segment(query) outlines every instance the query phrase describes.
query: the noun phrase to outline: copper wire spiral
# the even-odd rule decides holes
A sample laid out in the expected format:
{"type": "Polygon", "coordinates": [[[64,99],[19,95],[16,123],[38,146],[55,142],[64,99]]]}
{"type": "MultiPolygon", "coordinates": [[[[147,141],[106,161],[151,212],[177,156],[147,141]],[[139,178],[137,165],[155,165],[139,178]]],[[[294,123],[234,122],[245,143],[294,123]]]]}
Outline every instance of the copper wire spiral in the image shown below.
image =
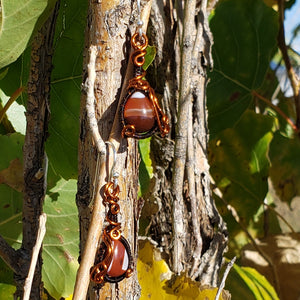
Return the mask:
{"type": "MultiPolygon", "coordinates": [[[[93,266],[90,271],[90,279],[97,284],[101,284],[105,281],[108,268],[112,260],[113,254],[113,241],[122,239],[123,243],[126,241],[125,246],[129,247],[127,242],[121,235],[121,223],[117,221],[117,215],[120,211],[120,207],[118,203],[120,190],[119,185],[116,185],[112,182],[110,182],[105,185],[104,192],[104,204],[109,206],[109,210],[106,217],[106,221],[109,223],[104,230],[102,237],[102,241],[105,245],[105,251],[104,256],[101,261],[93,266]]],[[[133,271],[129,263],[129,267],[126,272],[124,277],[130,277],[133,271]]],[[[131,260],[130,256],[131,256],[129,249],[125,249],[129,252],[128,254],[129,260],[131,260]]]]}
{"type": "MultiPolygon", "coordinates": [[[[140,90],[145,92],[149,97],[151,101],[153,106],[158,128],[160,132],[162,137],[168,134],[170,129],[169,124],[169,120],[167,116],[163,112],[159,105],[158,100],[153,89],[150,85],[147,80],[143,79],[147,73],[142,69],[145,61],[146,49],[148,45],[148,37],[144,34],[140,35],[137,31],[132,37],[131,40],[131,44],[134,51],[131,56],[131,60],[135,67],[135,75],[129,82],[127,89],[130,96],[135,90],[140,90]]],[[[122,132],[122,136],[131,137],[135,137],[140,138],[137,136],[135,136],[135,127],[132,125],[124,125],[122,132]]],[[[147,134],[144,136],[150,136],[147,134]]],[[[153,133],[151,131],[150,135],[153,133]]]]}

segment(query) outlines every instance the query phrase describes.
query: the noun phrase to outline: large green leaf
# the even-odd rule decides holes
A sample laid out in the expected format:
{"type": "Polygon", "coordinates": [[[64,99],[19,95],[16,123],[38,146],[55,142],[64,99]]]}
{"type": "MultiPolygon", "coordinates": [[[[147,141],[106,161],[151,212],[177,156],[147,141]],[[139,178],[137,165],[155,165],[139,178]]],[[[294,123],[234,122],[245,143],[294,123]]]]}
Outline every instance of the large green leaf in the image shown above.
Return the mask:
{"type": "Polygon", "coordinates": [[[226,288],[229,289],[233,299],[262,300],[279,300],[279,299],[273,286],[269,283],[267,279],[253,268],[245,267],[241,267],[235,264],[230,272],[226,282],[226,288]]]}
{"type": "Polygon", "coordinates": [[[263,81],[275,47],[278,28],[278,21],[275,11],[268,7],[260,0],[225,0],[219,4],[211,21],[210,25],[214,38],[213,55],[215,67],[210,76],[210,82],[207,89],[207,94],[209,115],[208,120],[210,132],[212,137],[226,128],[231,127],[239,121],[242,115],[250,105],[252,98],[251,91],[260,87],[263,81]]]}
{"type": "Polygon", "coordinates": [[[15,286],[8,284],[0,283],[0,299],[11,300],[15,299],[14,298],[14,293],[16,289],[15,286]]]}
{"type": "Polygon", "coordinates": [[[300,142],[298,137],[290,138],[283,136],[280,132],[276,132],[270,146],[270,156],[271,164],[270,175],[275,189],[281,200],[290,202],[294,197],[300,195],[300,155],[299,157],[300,149],[300,142]]]}
{"type": "Polygon", "coordinates": [[[52,72],[51,97],[51,118],[49,126],[50,135],[46,145],[46,150],[55,172],[67,179],[72,178],[76,178],[77,170],[77,147],[79,135],[79,115],[81,87],[82,61],[82,54],[84,42],[84,31],[86,24],[86,19],[87,1],[76,1],[66,0],[61,2],[61,7],[57,22],[55,38],[55,50],[53,58],[53,62],[54,68],[52,72]]]}
{"type": "Polygon", "coordinates": [[[0,69],[15,61],[22,53],[25,49],[33,33],[39,19],[43,14],[45,19],[47,16],[46,12],[49,13],[51,8],[55,4],[56,0],[1,0],[0,35],[0,69]]]}
{"type": "Polygon", "coordinates": [[[272,138],[271,130],[273,125],[273,118],[268,116],[262,116],[248,110],[244,114],[238,126],[225,130],[219,134],[219,138],[210,141],[210,157],[211,173],[217,185],[223,193],[224,200],[235,207],[241,217],[248,223],[262,203],[268,190],[267,178],[269,165],[267,155],[269,144],[272,138]]]}
{"type": "Polygon", "coordinates": [[[78,212],[75,203],[75,198],[77,185],[76,180],[72,180],[66,181],[62,179],[57,182],[56,186],[49,191],[45,199],[44,210],[47,215],[47,222],[46,226],[47,230],[43,245],[43,279],[45,287],[52,297],[56,299],[69,296],[72,292],[75,282],[76,272],[78,265],[77,259],[79,251],[79,235],[78,212]]]}

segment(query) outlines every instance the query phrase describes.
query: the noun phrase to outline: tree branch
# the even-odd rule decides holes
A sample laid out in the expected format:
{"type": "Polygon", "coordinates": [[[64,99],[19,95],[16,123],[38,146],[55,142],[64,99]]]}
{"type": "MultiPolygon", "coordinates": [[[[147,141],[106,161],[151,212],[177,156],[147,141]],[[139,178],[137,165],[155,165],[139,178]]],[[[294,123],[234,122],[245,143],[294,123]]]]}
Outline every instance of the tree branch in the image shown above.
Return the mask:
{"type": "Polygon", "coordinates": [[[0,256],[7,265],[12,269],[14,273],[19,273],[20,269],[18,263],[19,259],[18,258],[18,254],[16,250],[11,247],[1,235],[0,236],[0,256]]]}
{"type": "Polygon", "coordinates": [[[287,47],[285,39],[284,24],[284,7],[285,1],[283,0],[278,0],[279,16],[279,26],[278,41],[278,45],[281,51],[282,55],[286,68],[287,72],[292,88],[294,96],[294,99],[296,111],[296,126],[299,130],[300,126],[300,83],[299,78],[298,78],[290,61],[290,59],[288,55],[287,47]]]}
{"type": "Polygon", "coordinates": [[[186,160],[187,144],[187,137],[186,133],[188,128],[188,112],[189,104],[192,100],[191,81],[191,66],[193,46],[194,34],[195,30],[194,17],[196,6],[196,0],[185,1],[182,40],[181,49],[180,72],[178,111],[178,121],[176,125],[175,148],[172,184],[173,202],[173,209],[172,213],[173,221],[173,258],[173,271],[178,274],[183,270],[184,252],[184,242],[183,242],[185,233],[184,206],[183,192],[184,174],[186,160]]]}
{"type": "Polygon", "coordinates": [[[221,283],[218,289],[217,293],[215,297],[215,300],[219,300],[219,299],[221,295],[221,293],[225,286],[225,282],[229,273],[230,270],[233,266],[236,260],[236,255],[227,265],[224,273],[223,276],[221,283]]]}
{"type": "Polygon", "coordinates": [[[264,97],[255,91],[252,91],[252,95],[263,101],[269,106],[275,110],[279,115],[281,115],[292,128],[298,134],[300,127],[298,128],[294,123],[279,107],[275,105],[268,99],[264,97]]]}

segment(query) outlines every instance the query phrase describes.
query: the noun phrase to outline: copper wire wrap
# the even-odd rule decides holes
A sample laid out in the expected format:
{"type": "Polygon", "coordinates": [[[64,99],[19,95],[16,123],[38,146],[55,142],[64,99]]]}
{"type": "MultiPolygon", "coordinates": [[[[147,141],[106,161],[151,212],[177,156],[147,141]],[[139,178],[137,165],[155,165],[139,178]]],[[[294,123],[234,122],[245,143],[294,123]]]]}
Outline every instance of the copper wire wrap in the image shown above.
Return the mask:
{"type": "Polygon", "coordinates": [[[118,203],[120,190],[119,185],[116,185],[112,182],[110,182],[105,185],[104,190],[104,204],[109,206],[109,210],[106,216],[106,221],[109,223],[104,230],[102,236],[102,242],[105,246],[105,250],[103,254],[103,249],[99,248],[96,255],[101,257],[101,261],[93,266],[90,271],[90,280],[98,284],[102,284],[106,281],[111,282],[117,282],[132,275],[133,271],[131,267],[132,263],[132,257],[129,245],[127,241],[121,234],[121,223],[117,221],[117,216],[120,211],[120,207],[118,203]],[[120,240],[123,244],[127,252],[128,256],[128,268],[126,272],[121,276],[117,278],[110,278],[107,276],[107,272],[113,257],[113,241],[120,240]]]}
{"type": "Polygon", "coordinates": [[[153,89],[150,85],[147,80],[143,79],[147,73],[142,69],[145,61],[146,49],[148,45],[148,37],[144,34],[141,35],[137,32],[132,36],[131,41],[131,45],[134,51],[131,56],[132,63],[135,67],[134,76],[131,80],[130,78],[127,89],[127,98],[125,98],[125,102],[122,107],[122,120],[123,116],[124,106],[129,96],[135,91],[139,90],[144,92],[149,98],[152,103],[154,110],[157,125],[154,129],[142,134],[138,134],[136,133],[134,125],[128,125],[123,121],[124,126],[122,132],[122,136],[126,137],[145,138],[151,136],[158,128],[162,137],[168,134],[170,129],[169,124],[169,120],[167,116],[163,112],[159,105],[158,100],[153,89]]]}

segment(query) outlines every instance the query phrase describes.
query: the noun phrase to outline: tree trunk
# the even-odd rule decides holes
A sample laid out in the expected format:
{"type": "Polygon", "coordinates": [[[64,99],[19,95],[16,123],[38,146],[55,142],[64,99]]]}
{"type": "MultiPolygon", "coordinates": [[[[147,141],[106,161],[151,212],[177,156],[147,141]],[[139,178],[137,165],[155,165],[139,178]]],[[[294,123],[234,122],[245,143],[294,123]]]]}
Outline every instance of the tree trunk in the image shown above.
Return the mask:
{"type": "MultiPolygon", "coordinates": [[[[157,56],[155,60],[155,71],[149,71],[147,77],[157,94],[163,95],[162,106],[171,119],[171,132],[168,138],[162,139],[158,137],[153,137],[151,148],[155,165],[156,184],[152,193],[158,201],[160,209],[155,215],[151,216],[150,234],[170,257],[169,263],[174,272],[178,274],[185,271],[194,279],[202,280],[202,284],[217,285],[218,274],[227,242],[226,227],[217,211],[211,196],[209,170],[207,159],[207,143],[208,137],[206,107],[206,98],[207,70],[212,66],[211,53],[212,40],[208,26],[206,0],[197,6],[196,1],[168,1],[155,0],[142,2],[144,8],[152,4],[150,23],[147,34],[151,43],[157,46],[157,56]]],[[[79,156],[79,171],[77,201],[80,221],[80,247],[82,262],[77,277],[77,285],[82,277],[84,282],[88,282],[88,270],[91,265],[90,259],[86,259],[88,250],[94,255],[97,250],[89,250],[94,240],[99,238],[104,227],[105,209],[98,195],[104,196],[102,189],[107,179],[109,168],[105,167],[105,160],[109,160],[106,165],[111,166],[111,155],[105,147],[104,142],[108,140],[117,147],[117,170],[120,174],[121,200],[121,221],[123,234],[130,243],[134,258],[137,258],[138,222],[140,206],[137,200],[139,158],[136,141],[132,139],[125,140],[121,138],[118,104],[124,93],[130,73],[130,34],[135,33],[136,16],[136,2],[126,0],[121,2],[104,0],[95,2],[90,0],[84,57],[84,91],[81,98],[79,156]],[[93,45],[97,47],[98,52],[95,68],[96,75],[94,89],[95,113],[89,109],[89,94],[91,59],[90,51],[93,45]],[[97,121],[96,133],[90,120],[95,117],[97,121]],[[96,228],[101,231],[91,237],[91,228],[96,228]],[[83,267],[88,261],[88,268],[83,267]]],[[[134,275],[118,284],[106,284],[101,287],[90,285],[88,299],[138,299],[140,294],[136,271],[134,275]]],[[[73,299],[80,299],[85,292],[76,292],[73,299]]]]}
{"type": "Polygon", "coordinates": [[[168,108],[171,119],[171,138],[163,140],[156,137],[152,140],[152,152],[156,167],[154,171],[156,175],[153,193],[160,209],[151,219],[149,232],[151,236],[164,250],[169,255],[171,268],[176,273],[186,272],[192,278],[213,286],[217,285],[218,275],[227,241],[227,234],[226,227],[215,206],[214,201],[211,197],[209,167],[207,160],[207,144],[208,138],[206,100],[207,71],[212,67],[211,51],[212,37],[209,30],[208,21],[207,1],[202,1],[197,5],[196,1],[154,1],[152,8],[149,30],[151,39],[149,44],[155,44],[158,50],[155,62],[155,71],[152,75],[152,86],[156,87],[157,93],[163,95],[164,107],[168,108]]]}
{"type": "MultiPolygon", "coordinates": [[[[116,1],[102,0],[102,1],[89,1],[88,19],[84,57],[84,87],[90,83],[87,77],[90,55],[89,51],[92,45],[97,46],[98,53],[95,67],[96,79],[94,88],[95,102],[95,116],[91,116],[87,109],[87,96],[84,92],[81,99],[80,122],[79,161],[79,171],[77,201],[80,223],[80,250],[82,259],[87,241],[89,227],[93,226],[91,219],[94,204],[94,211],[96,207],[95,199],[99,193],[103,196],[103,187],[108,179],[109,168],[100,168],[100,174],[96,173],[99,168],[107,159],[109,165],[111,164],[112,150],[108,147],[106,151],[98,147],[97,143],[103,145],[108,140],[117,147],[117,159],[116,170],[119,174],[121,218],[122,233],[129,243],[133,257],[137,257],[137,235],[138,205],[137,201],[138,179],[138,163],[139,157],[137,149],[137,143],[134,139],[125,140],[121,138],[121,129],[117,110],[119,99],[123,97],[122,83],[126,86],[127,77],[125,78],[126,68],[128,64],[130,51],[130,34],[135,31],[135,26],[130,26],[136,17],[136,7],[128,0],[122,2],[116,1]],[[88,121],[89,117],[96,117],[100,138],[96,141],[92,138],[91,127],[88,121]],[[113,124],[116,115],[115,126],[113,124]]],[[[95,285],[90,286],[88,298],[110,299],[137,299],[139,294],[139,288],[135,271],[133,276],[117,284],[106,284],[100,289],[95,285]]],[[[98,220],[98,228],[102,233],[105,217],[105,208],[102,203],[98,220]]],[[[88,281],[86,270],[81,269],[76,278],[83,278],[88,281]]],[[[82,293],[75,291],[76,299],[81,297],[82,293]]]]}
{"type": "MultiPolygon", "coordinates": [[[[30,71],[28,85],[28,98],[26,114],[27,125],[24,145],[23,149],[24,161],[24,190],[23,213],[23,234],[22,245],[18,251],[18,264],[20,268],[19,272],[15,273],[15,279],[17,287],[15,298],[23,298],[23,289],[25,280],[27,276],[31,260],[32,250],[35,245],[39,226],[39,218],[42,213],[44,199],[47,188],[47,158],[44,151],[45,144],[48,134],[48,123],[50,115],[49,105],[50,85],[50,79],[52,67],[52,48],[55,25],[58,9],[58,4],[49,18],[36,35],[32,44],[30,71]]],[[[41,279],[42,258],[40,253],[36,266],[35,273],[31,290],[30,299],[42,299],[43,285],[41,279]]]]}

